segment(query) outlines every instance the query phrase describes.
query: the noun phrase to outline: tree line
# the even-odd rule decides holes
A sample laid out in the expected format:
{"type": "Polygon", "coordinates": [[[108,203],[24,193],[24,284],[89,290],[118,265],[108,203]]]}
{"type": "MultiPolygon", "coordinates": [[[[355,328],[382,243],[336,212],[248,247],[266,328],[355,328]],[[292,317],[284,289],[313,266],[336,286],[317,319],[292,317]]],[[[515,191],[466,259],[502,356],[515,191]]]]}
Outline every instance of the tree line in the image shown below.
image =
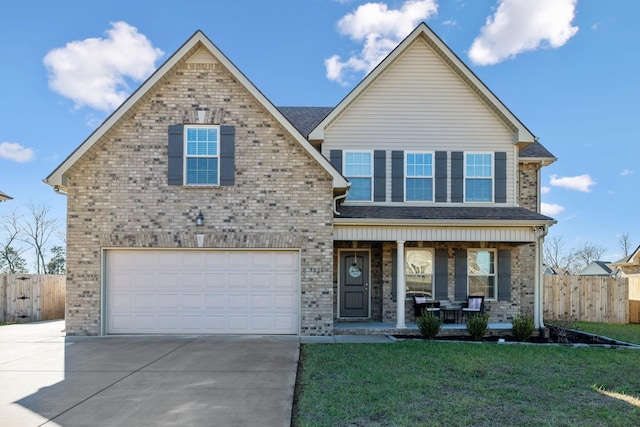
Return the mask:
{"type": "Polygon", "coordinates": [[[0,217],[0,274],[16,274],[34,272],[38,274],[64,274],[66,270],[66,238],[57,219],[51,217],[50,208],[42,204],[28,203],[26,214],[22,214],[16,209],[0,217]],[[33,264],[30,268],[28,259],[31,259],[33,264]],[[63,244],[51,244],[54,240],[63,244]]]}
{"type": "MultiPolygon", "coordinates": [[[[544,261],[547,266],[553,268],[558,272],[567,272],[570,274],[577,274],[594,261],[600,261],[606,249],[601,246],[588,241],[576,248],[567,249],[561,236],[554,236],[546,239],[544,245],[544,261]]],[[[618,246],[624,255],[624,257],[628,257],[633,249],[630,237],[628,232],[623,232],[618,239],[618,246]]]]}

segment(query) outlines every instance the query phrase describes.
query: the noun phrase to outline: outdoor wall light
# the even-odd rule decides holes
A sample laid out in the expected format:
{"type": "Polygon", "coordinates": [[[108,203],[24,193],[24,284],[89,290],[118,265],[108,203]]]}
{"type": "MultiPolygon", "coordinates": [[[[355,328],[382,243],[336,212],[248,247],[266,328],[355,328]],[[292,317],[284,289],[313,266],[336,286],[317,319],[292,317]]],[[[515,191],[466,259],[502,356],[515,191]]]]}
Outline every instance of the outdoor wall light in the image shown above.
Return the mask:
{"type": "Polygon", "coordinates": [[[196,226],[203,226],[204,218],[202,212],[200,211],[196,218],[196,226]]]}

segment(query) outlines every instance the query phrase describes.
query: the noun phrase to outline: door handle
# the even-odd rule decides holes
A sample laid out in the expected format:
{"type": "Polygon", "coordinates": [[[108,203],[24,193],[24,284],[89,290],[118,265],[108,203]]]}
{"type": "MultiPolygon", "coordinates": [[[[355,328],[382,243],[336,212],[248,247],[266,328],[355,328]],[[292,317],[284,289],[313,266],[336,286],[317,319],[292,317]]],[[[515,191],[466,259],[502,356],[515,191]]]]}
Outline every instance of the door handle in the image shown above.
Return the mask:
{"type": "Polygon", "coordinates": [[[364,289],[365,291],[368,290],[369,286],[369,284],[367,283],[364,284],[364,289]]]}

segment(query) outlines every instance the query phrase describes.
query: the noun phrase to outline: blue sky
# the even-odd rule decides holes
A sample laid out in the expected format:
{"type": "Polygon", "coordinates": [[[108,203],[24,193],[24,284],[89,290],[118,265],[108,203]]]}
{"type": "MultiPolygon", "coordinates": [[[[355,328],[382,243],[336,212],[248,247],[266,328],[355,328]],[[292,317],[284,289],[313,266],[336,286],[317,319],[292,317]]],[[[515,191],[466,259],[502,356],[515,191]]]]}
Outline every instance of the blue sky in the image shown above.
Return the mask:
{"type": "Polygon", "coordinates": [[[63,225],[66,200],[41,181],[93,131],[123,99],[200,28],[276,106],[335,106],[369,70],[419,22],[425,21],[559,160],[542,171],[544,212],[558,220],[550,236],[561,236],[568,250],[588,242],[605,247],[603,259],[613,261],[623,256],[617,242],[620,234],[628,232],[634,247],[640,243],[638,214],[640,179],[640,145],[632,128],[639,117],[640,83],[640,31],[636,22],[640,12],[640,2],[624,0],[404,0],[376,2],[342,0],[132,1],[60,1],[11,2],[3,6],[0,24],[0,190],[15,198],[0,205],[0,218],[14,209],[25,213],[29,202],[46,204],[63,225]]]}

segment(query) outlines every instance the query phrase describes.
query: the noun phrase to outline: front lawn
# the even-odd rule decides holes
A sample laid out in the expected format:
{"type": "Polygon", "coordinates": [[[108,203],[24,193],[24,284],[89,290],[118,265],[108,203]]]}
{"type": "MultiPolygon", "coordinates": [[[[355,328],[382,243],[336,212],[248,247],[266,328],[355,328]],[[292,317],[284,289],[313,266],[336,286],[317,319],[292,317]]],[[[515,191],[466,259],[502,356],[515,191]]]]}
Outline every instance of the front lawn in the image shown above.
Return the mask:
{"type": "Polygon", "coordinates": [[[294,408],[294,426],[516,426],[621,426],[640,425],[640,350],[499,344],[487,343],[455,343],[420,341],[408,341],[386,344],[307,344],[301,346],[301,364],[294,408]]]}
{"type": "Polygon", "coordinates": [[[617,340],[631,343],[640,344],[640,324],[610,324],[602,323],[580,322],[573,322],[572,326],[579,330],[584,331],[603,336],[617,340]]]}

